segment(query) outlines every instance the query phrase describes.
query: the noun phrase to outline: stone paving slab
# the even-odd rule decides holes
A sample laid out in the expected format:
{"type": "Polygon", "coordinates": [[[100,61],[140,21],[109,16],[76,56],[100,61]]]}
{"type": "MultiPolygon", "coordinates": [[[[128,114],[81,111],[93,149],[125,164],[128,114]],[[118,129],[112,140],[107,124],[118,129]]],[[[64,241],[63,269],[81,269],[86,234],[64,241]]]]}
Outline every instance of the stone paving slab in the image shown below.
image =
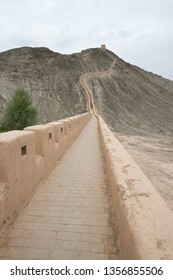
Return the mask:
{"type": "Polygon", "coordinates": [[[93,117],[61,160],[50,174],[38,187],[35,193],[27,206],[23,209],[14,223],[9,226],[4,233],[1,233],[0,244],[0,258],[3,259],[100,259],[119,259],[118,234],[116,222],[111,206],[111,200],[100,145],[96,118],[93,117]]]}

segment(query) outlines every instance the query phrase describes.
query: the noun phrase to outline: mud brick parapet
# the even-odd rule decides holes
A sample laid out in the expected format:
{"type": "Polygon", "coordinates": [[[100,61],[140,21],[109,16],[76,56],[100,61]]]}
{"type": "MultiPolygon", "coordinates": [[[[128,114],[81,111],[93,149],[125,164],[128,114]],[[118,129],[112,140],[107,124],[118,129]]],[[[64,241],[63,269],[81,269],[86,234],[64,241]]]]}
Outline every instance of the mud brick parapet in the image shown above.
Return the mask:
{"type": "Polygon", "coordinates": [[[91,114],[85,113],[86,114],[79,115],[55,122],[53,122],[43,125],[37,125],[25,128],[23,131],[12,131],[0,134],[0,225],[1,225],[12,217],[30,197],[34,189],[53,167],[58,159],[63,155],[73,142],[82,129],[91,117],[91,114]]]}
{"type": "Polygon", "coordinates": [[[121,258],[124,259],[173,259],[173,212],[170,210],[165,202],[139,167],[117,139],[115,137],[101,117],[97,116],[99,125],[99,131],[101,139],[102,147],[107,167],[108,177],[111,189],[114,209],[118,222],[120,239],[122,248],[122,254],[121,258]]]}

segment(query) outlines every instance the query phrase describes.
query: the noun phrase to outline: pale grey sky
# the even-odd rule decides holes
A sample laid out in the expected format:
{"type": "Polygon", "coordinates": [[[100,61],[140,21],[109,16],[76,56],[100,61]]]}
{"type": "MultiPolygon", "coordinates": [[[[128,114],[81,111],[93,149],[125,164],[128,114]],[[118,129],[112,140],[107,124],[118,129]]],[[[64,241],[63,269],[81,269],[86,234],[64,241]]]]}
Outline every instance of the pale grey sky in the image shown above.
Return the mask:
{"type": "Polygon", "coordinates": [[[173,80],[173,68],[172,64],[173,58],[173,0],[88,0],[84,1],[80,0],[0,0],[0,52],[10,49],[24,46],[39,47],[47,47],[54,51],[68,54],[81,51],[88,48],[97,47],[105,43],[107,47],[127,62],[134,64],[144,69],[158,74],[162,76],[173,80]]]}

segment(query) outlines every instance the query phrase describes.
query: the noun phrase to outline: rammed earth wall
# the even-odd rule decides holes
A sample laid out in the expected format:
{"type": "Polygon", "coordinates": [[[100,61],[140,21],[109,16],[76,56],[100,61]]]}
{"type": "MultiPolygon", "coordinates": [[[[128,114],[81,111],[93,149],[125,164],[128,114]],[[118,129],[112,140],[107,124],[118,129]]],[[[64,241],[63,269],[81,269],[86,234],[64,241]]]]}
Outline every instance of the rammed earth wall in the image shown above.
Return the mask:
{"type": "Polygon", "coordinates": [[[101,117],[98,117],[99,129],[103,151],[106,162],[108,178],[110,184],[114,208],[118,223],[120,237],[122,249],[122,259],[173,259],[173,213],[145,175],[133,159],[127,152],[121,144],[114,136],[101,117]]]}
{"type": "Polygon", "coordinates": [[[85,113],[86,114],[79,115],[56,122],[52,122],[45,125],[38,125],[25,128],[24,131],[12,131],[0,134],[0,225],[1,225],[13,216],[29,198],[35,188],[39,183],[48,173],[52,169],[56,162],[70,146],[74,140],[91,117],[91,114],[85,113]]]}

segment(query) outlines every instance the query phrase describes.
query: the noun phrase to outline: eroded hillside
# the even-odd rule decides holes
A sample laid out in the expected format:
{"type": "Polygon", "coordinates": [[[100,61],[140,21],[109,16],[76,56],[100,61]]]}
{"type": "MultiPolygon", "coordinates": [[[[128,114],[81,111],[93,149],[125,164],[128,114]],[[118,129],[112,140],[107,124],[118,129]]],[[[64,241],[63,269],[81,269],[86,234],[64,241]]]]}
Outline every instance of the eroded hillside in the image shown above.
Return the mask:
{"type": "Polygon", "coordinates": [[[2,116],[7,101],[16,88],[20,86],[23,86],[31,92],[33,96],[33,101],[39,111],[39,119],[41,123],[47,122],[58,119],[81,113],[86,111],[86,104],[85,95],[82,88],[80,87],[79,80],[82,73],[90,71],[96,71],[99,69],[105,69],[109,66],[110,60],[105,53],[104,53],[99,49],[93,49],[84,51],[78,54],[64,55],[51,51],[46,48],[35,48],[25,47],[23,48],[15,49],[0,53],[0,82],[1,86],[0,93],[0,116],[2,116]]]}
{"type": "Polygon", "coordinates": [[[134,135],[164,135],[171,136],[173,133],[173,81],[168,80],[149,72],[143,70],[135,66],[129,64],[118,58],[113,54],[111,52],[112,60],[115,60],[113,67],[110,67],[110,71],[104,72],[96,75],[88,76],[88,82],[92,90],[95,103],[100,113],[113,130],[119,133],[134,135]]]}
{"type": "Polygon", "coordinates": [[[127,63],[111,52],[100,48],[90,49],[71,55],[64,55],[57,53],[45,48],[33,48],[26,47],[15,49],[0,53],[0,82],[1,86],[0,95],[0,115],[2,115],[6,102],[17,87],[22,85],[28,89],[33,95],[34,104],[38,107],[40,122],[46,122],[84,112],[86,109],[85,95],[79,83],[80,76],[84,73],[95,73],[95,75],[88,75],[87,80],[89,85],[92,90],[94,101],[98,110],[112,129],[119,133],[135,135],[166,135],[171,136],[173,132],[173,114],[171,114],[173,109],[173,81],[168,80],[143,70],[127,63]]]}

